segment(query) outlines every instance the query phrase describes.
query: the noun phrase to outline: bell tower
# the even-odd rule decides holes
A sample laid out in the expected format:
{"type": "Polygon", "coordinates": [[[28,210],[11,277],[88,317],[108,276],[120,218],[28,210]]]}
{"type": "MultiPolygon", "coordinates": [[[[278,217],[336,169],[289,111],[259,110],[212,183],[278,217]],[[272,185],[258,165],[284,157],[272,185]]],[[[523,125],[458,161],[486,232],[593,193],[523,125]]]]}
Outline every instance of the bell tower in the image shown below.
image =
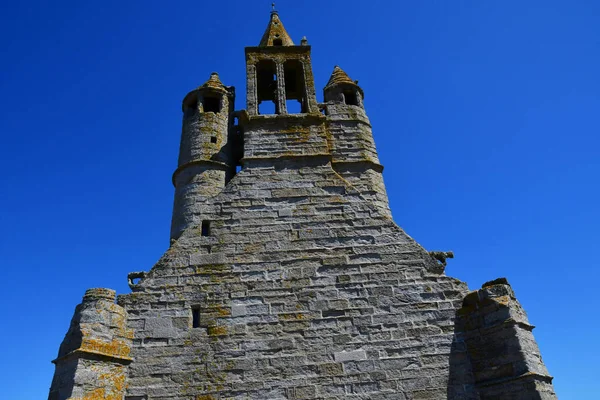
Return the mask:
{"type": "Polygon", "coordinates": [[[249,166],[261,167],[291,160],[296,165],[316,162],[325,164],[331,161],[326,125],[326,117],[320,112],[316,97],[311,61],[311,49],[305,37],[301,40],[300,45],[296,45],[286,31],[277,11],[273,10],[267,27],[258,46],[245,48],[247,79],[247,110],[241,113],[240,124],[243,131],[243,157],[240,161],[242,168],[249,166]]]}
{"type": "Polygon", "coordinates": [[[310,47],[304,37],[299,45],[295,45],[283,26],[277,11],[272,10],[269,23],[258,46],[246,48],[247,94],[247,111],[250,116],[270,114],[276,114],[283,115],[297,113],[311,113],[315,114],[319,112],[316,99],[310,55],[310,47]],[[267,111],[263,111],[261,105],[272,101],[275,106],[267,111]]]}

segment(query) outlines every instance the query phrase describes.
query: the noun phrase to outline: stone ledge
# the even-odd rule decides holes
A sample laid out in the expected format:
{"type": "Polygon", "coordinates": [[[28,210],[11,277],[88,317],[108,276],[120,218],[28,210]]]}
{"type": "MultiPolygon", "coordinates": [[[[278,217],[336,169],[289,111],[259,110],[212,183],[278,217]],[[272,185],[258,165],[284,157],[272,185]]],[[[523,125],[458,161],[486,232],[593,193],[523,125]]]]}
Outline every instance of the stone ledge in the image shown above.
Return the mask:
{"type": "Polygon", "coordinates": [[[92,350],[76,349],[66,354],[51,361],[51,362],[55,364],[66,359],[74,357],[79,355],[81,358],[102,359],[126,365],[130,364],[133,360],[133,358],[125,356],[117,356],[99,351],[92,350]],[[87,356],[91,354],[91,357],[87,356]]]}
{"type": "Polygon", "coordinates": [[[195,159],[197,160],[192,160],[185,163],[177,167],[172,176],[172,182],[175,187],[176,185],[176,179],[178,174],[183,170],[191,166],[200,165],[205,165],[210,166],[218,170],[227,171],[232,168],[228,165],[222,162],[209,160],[205,160],[195,159]]]}
{"type": "Polygon", "coordinates": [[[479,388],[492,386],[522,380],[530,379],[530,378],[534,379],[538,379],[548,383],[552,383],[553,377],[548,375],[544,375],[532,372],[528,372],[521,375],[513,377],[495,379],[478,383],[474,385],[479,388]]]}
{"type": "Polygon", "coordinates": [[[336,161],[332,161],[332,165],[334,169],[341,169],[351,167],[351,166],[362,165],[369,167],[375,171],[381,173],[384,169],[383,165],[380,164],[373,161],[367,160],[345,161],[336,161]]]}
{"type": "Polygon", "coordinates": [[[325,162],[330,162],[332,157],[330,153],[314,153],[310,154],[289,154],[273,156],[255,156],[243,157],[239,162],[245,167],[247,167],[246,163],[254,161],[284,161],[298,159],[316,159],[323,158],[325,162]]]}
{"type": "Polygon", "coordinates": [[[498,331],[507,327],[517,326],[527,331],[532,332],[535,326],[530,324],[518,321],[512,318],[508,318],[495,324],[491,326],[484,327],[480,327],[478,331],[474,333],[470,336],[468,331],[464,333],[466,338],[473,336],[478,336],[482,334],[488,334],[493,332],[498,331]]]}

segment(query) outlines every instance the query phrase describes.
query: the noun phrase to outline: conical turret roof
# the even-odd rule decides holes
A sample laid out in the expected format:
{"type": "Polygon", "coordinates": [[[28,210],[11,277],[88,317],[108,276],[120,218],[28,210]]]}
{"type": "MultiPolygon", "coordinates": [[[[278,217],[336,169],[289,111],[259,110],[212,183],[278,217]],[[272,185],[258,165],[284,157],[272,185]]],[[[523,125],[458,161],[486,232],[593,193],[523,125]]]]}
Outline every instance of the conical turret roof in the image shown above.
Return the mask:
{"type": "Polygon", "coordinates": [[[197,89],[213,89],[222,91],[226,91],[227,90],[225,86],[221,81],[217,72],[212,72],[209,79],[202,85],[197,89]]]}
{"type": "Polygon", "coordinates": [[[333,86],[338,84],[347,83],[355,85],[357,84],[348,76],[346,72],[342,70],[339,66],[336,65],[333,71],[327,84],[326,83],[326,87],[333,86]]]}
{"type": "Polygon", "coordinates": [[[352,85],[358,88],[362,96],[364,96],[363,90],[358,86],[357,81],[353,81],[348,75],[345,71],[343,71],[340,67],[336,65],[331,75],[329,80],[324,89],[327,90],[327,89],[337,85],[352,85]]]}
{"type": "Polygon", "coordinates": [[[269,25],[267,27],[260,42],[259,46],[293,46],[294,44],[291,38],[285,29],[276,11],[272,11],[270,17],[269,25]]]}

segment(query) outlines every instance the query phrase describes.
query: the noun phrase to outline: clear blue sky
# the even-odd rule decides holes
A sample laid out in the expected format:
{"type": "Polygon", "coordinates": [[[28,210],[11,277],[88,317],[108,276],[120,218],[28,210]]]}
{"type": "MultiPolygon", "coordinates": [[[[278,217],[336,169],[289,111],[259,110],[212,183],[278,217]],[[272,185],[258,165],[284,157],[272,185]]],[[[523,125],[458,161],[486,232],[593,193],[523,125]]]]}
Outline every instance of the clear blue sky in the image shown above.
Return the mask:
{"type": "MultiPolygon", "coordinates": [[[[560,399],[600,399],[600,315],[597,289],[600,213],[600,3],[596,1],[285,1],[278,1],[281,19],[296,43],[305,34],[313,48],[313,67],[319,96],[335,64],[339,64],[365,91],[365,106],[372,122],[395,221],[428,250],[453,250],[457,256],[447,266],[446,274],[465,280],[473,290],[488,280],[506,275],[526,309],[560,399]]],[[[269,19],[270,1],[88,1],[3,1],[0,13],[0,169],[0,254],[5,302],[0,341],[4,344],[0,374],[5,399],[46,399],[53,372],[52,364],[73,312],[87,287],[109,287],[127,293],[126,276],[129,271],[149,270],[168,245],[173,189],[169,179],[176,165],[181,121],[181,101],[187,92],[205,81],[216,70],[225,84],[237,87],[236,109],[244,108],[245,80],[244,47],[257,45],[269,19]]]]}

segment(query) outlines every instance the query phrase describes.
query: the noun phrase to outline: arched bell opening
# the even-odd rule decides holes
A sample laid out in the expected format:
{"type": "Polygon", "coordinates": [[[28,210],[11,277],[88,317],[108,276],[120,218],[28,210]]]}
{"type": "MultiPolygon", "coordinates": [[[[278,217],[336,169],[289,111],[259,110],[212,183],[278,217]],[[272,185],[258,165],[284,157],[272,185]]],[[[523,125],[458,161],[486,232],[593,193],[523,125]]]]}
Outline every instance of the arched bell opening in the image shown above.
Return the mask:
{"type": "Polygon", "coordinates": [[[280,114],[277,104],[277,68],[275,62],[271,60],[262,60],[256,65],[257,83],[257,92],[258,114],[280,114]]]}
{"type": "Polygon", "coordinates": [[[284,70],[286,104],[287,114],[308,113],[307,95],[306,91],[304,67],[301,61],[297,60],[288,60],[283,64],[284,70]]]}

